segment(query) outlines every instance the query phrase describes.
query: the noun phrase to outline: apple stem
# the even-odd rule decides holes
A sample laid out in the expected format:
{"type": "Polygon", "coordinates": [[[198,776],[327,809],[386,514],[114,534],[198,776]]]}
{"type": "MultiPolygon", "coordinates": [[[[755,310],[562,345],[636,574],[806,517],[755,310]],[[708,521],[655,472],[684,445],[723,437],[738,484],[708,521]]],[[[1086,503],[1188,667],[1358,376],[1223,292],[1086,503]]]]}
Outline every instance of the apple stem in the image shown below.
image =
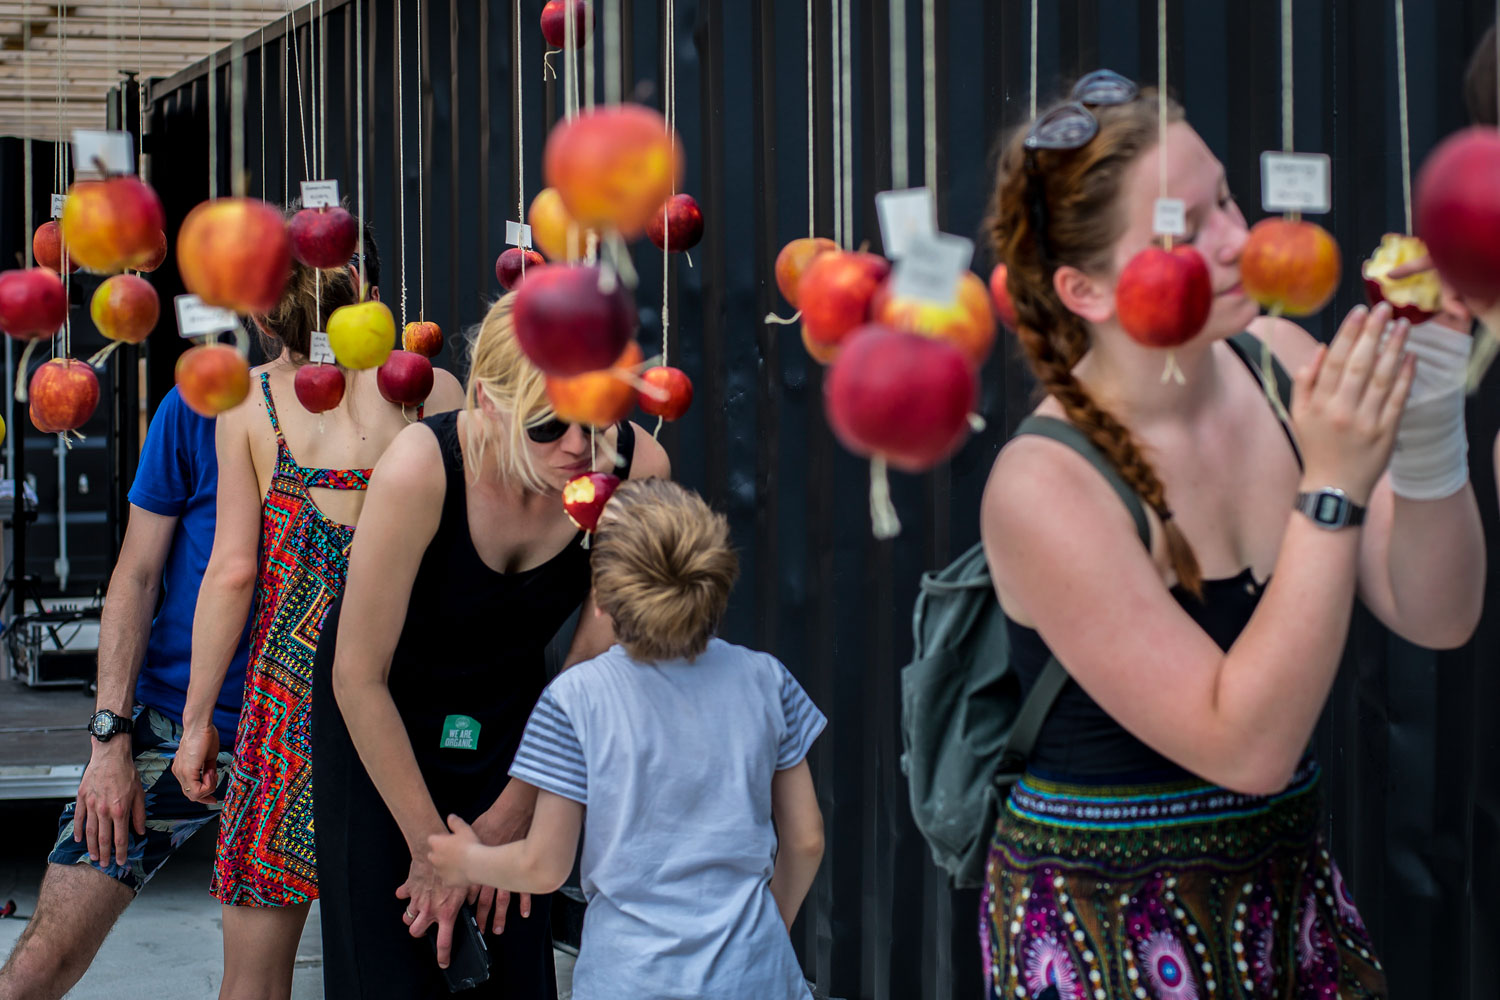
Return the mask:
{"type": "Polygon", "coordinates": [[[1168,350],[1166,360],[1160,381],[1164,384],[1171,380],[1179,385],[1186,385],[1185,374],[1178,363],[1175,356],[1175,350],[1168,350]]]}
{"type": "Polygon", "coordinates": [[[967,416],[968,423],[972,431],[976,433],[981,433],[986,429],[987,424],[984,418],[978,413],[971,412],[967,416]]]}
{"type": "Polygon", "coordinates": [[[896,537],[900,533],[901,527],[898,515],[891,498],[886,463],[883,457],[876,456],[871,459],[871,481],[869,494],[873,533],[877,539],[886,540],[896,537]]]}
{"type": "Polygon", "coordinates": [[[690,252],[686,251],[683,251],[687,263],[690,268],[694,267],[690,252]]]}
{"type": "Polygon", "coordinates": [[[28,399],[27,369],[29,361],[39,341],[33,339],[27,342],[19,361],[18,365],[15,391],[14,395],[17,402],[26,403],[28,399]]]}
{"type": "Polygon", "coordinates": [[[543,62],[544,66],[543,80],[556,79],[557,75],[556,71],[552,64],[552,57],[562,50],[550,49],[544,52],[543,62]]]}
{"type": "Polygon", "coordinates": [[[783,318],[773,313],[767,313],[764,319],[764,323],[768,325],[795,325],[800,319],[801,315],[801,311],[799,310],[790,317],[783,318]]]}

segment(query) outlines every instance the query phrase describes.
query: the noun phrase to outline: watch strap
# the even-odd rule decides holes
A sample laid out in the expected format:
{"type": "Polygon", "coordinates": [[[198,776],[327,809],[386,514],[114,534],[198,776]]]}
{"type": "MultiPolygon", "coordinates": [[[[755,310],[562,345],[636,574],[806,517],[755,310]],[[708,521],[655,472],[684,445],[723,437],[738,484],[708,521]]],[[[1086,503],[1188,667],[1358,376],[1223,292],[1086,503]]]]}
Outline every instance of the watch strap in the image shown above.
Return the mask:
{"type": "Polygon", "coordinates": [[[1295,507],[1320,527],[1332,529],[1344,527],[1355,527],[1363,524],[1366,512],[1364,507],[1351,500],[1341,491],[1330,489],[1298,493],[1295,507]],[[1318,516],[1318,508],[1325,498],[1331,496],[1336,497],[1344,507],[1345,515],[1341,523],[1329,523],[1318,516]]]}

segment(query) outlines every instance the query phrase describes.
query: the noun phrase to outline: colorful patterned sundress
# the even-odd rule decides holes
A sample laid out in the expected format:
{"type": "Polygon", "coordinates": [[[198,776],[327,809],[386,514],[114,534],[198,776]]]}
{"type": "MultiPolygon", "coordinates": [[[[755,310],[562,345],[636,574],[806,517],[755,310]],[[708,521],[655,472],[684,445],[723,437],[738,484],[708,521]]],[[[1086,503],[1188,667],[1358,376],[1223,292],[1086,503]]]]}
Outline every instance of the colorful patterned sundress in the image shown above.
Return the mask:
{"type": "Polygon", "coordinates": [[[1360,1000],[1386,997],[1385,976],[1345,882],[1322,841],[1318,767],[1308,760],[1285,791],[1272,797],[1244,796],[1197,780],[1136,786],[1063,784],[1029,775],[1013,787],[993,841],[982,905],[981,930],[987,997],[1009,1000],[1360,1000]]]}
{"type": "Polygon", "coordinates": [[[309,724],[314,655],[328,609],[344,588],[354,528],[328,519],[310,498],[310,488],[364,490],[371,470],[308,469],[297,464],[281,431],[266,373],[259,376],[268,414],[277,439],[277,462],[263,506],[259,572],[248,676],[228,788],[223,800],[217,858],[209,891],[225,905],[290,906],[308,902],[318,896],[314,841],[309,724]]]}

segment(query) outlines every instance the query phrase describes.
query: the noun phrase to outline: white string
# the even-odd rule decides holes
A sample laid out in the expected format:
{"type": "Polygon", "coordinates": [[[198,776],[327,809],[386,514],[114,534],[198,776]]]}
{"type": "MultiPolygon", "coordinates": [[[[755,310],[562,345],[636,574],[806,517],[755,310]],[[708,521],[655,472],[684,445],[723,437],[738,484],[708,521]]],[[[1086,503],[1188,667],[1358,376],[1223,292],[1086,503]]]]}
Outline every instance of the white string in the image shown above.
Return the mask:
{"type": "Polygon", "coordinates": [[[1038,43],[1038,5],[1037,0],[1031,0],[1029,29],[1030,37],[1029,100],[1029,119],[1035,119],[1037,112],[1037,102],[1038,90],[1037,77],[1038,69],[1037,65],[1038,43]]]}
{"type": "MultiPolygon", "coordinates": [[[[58,5],[59,25],[59,71],[58,76],[59,98],[59,133],[66,136],[67,94],[62,83],[67,73],[67,56],[66,33],[67,6],[58,5]]],[[[66,309],[62,332],[62,350],[65,356],[71,351],[71,309],[66,309]]],[[[67,171],[66,160],[61,158],[66,155],[66,147],[60,145],[59,167],[61,172],[59,190],[66,190],[67,171]]],[[[65,299],[71,302],[71,266],[62,266],[62,279],[65,291],[65,299]]],[[[60,247],[61,254],[60,262],[68,260],[66,242],[61,242],[60,247]]],[[[52,337],[53,357],[57,349],[57,336],[52,337]]]]}
{"type": "MultiPolygon", "coordinates": [[[[209,197],[212,201],[217,198],[217,91],[216,83],[217,71],[216,50],[209,53],[209,67],[207,88],[209,125],[208,129],[209,141],[209,197]]],[[[212,8],[210,6],[211,35],[213,31],[212,24],[213,19],[212,8]]]]}
{"type": "MultiPolygon", "coordinates": [[[[520,0],[514,1],[515,22],[515,50],[516,104],[519,118],[516,123],[517,201],[517,225],[526,225],[524,173],[525,160],[524,155],[524,115],[525,107],[522,84],[522,49],[521,38],[522,28],[520,0]]],[[[527,263],[525,248],[521,247],[521,274],[524,281],[527,263]]]]}
{"type": "Polygon", "coordinates": [[[405,195],[406,183],[404,168],[404,153],[405,143],[404,120],[402,24],[402,0],[394,0],[394,59],[396,64],[397,102],[398,190],[401,326],[403,330],[407,321],[407,260],[405,195]]]}
{"type": "Polygon", "coordinates": [[[425,97],[425,78],[423,74],[422,56],[424,47],[420,27],[422,23],[421,0],[416,0],[416,14],[419,36],[416,52],[418,79],[417,123],[419,152],[418,177],[418,228],[419,250],[418,258],[419,280],[419,319],[425,319],[425,230],[424,191],[425,137],[422,114],[425,97]]]}
{"type": "Polygon", "coordinates": [[[806,22],[807,72],[807,145],[808,167],[808,237],[816,236],[815,202],[815,108],[814,85],[814,0],[807,0],[806,22]]]}
{"type": "MultiPolygon", "coordinates": [[[[1166,153],[1166,134],[1168,117],[1167,76],[1168,71],[1167,20],[1166,0],[1158,0],[1158,84],[1159,146],[1158,153],[1160,198],[1166,198],[1168,193],[1168,161],[1166,153]]],[[[1169,233],[1165,236],[1167,249],[1171,247],[1171,237],[1169,233]]]]}
{"type": "MultiPolygon", "coordinates": [[[[24,246],[24,266],[28,269],[33,266],[33,235],[34,217],[33,194],[33,150],[31,112],[31,93],[28,88],[23,105],[24,129],[25,133],[23,158],[24,210],[23,242],[24,246]]],[[[23,74],[27,80],[31,80],[30,61],[32,36],[29,20],[22,19],[22,57],[23,74]]],[[[7,358],[11,352],[7,344],[7,358]]]]}
{"type": "Polygon", "coordinates": [[[924,42],[923,66],[924,106],[924,135],[926,147],[924,170],[924,183],[931,193],[934,206],[937,202],[938,193],[937,176],[937,109],[935,57],[936,31],[934,0],[923,0],[923,20],[924,42]]]}
{"type": "Polygon", "coordinates": [[[892,188],[899,190],[908,186],[908,168],[909,140],[907,133],[907,68],[905,0],[890,0],[890,36],[891,98],[892,188]]]}
{"type": "MultiPolygon", "coordinates": [[[[586,34],[583,44],[584,74],[584,97],[585,107],[590,111],[594,109],[595,95],[595,70],[594,47],[595,34],[594,30],[589,30],[586,34]]],[[[566,14],[569,21],[573,20],[571,10],[566,14]]]]}
{"type": "Polygon", "coordinates": [[[137,175],[144,180],[145,170],[144,143],[145,113],[147,90],[145,82],[146,78],[143,62],[143,35],[141,2],[137,0],[137,60],[138,112],[138,133],[137,138],[138,146],[137,175]]]}
{"type": "Polygon", "coordinates": [[[830,42],[832,79],[832,93],[831,97],[832,119],[830,132],[832,142],[834,194],[834,240],[842,248],[847,249],[843,229],[842,208],[843,204],[842,183],[842,144],[840,140],[841,117],[840,54],[839,38],[840,34],[840,0],[831,0],[831,38],[830,42]]]}
{"type": "Polygon", "coordinates": [[[320,50],[318,58],[321,63],[321,82],[318,90],[322,98],[315,116],[319,121],[317,132],[318,136],[318,152],[317,157],[319,178],[326,178],[327,171],[326,148],[327,123],[326,119],[327,109],[327,24],[324,7],[324,0],[318,0],[319,40],[320,50]]]}
{"type": "MultiPolygon", "coordinates": [[[[577,43],[575,18],[570,4],[565,11],[564,20],[564,112],[566,120],[570,120],[576,115],[578,106],[577,85],[577,68],[576,63],[577,43]]],[[[573,256],[570,248],[569,259],[573,256]]]]}
{"type": "Polygon", "coordinates": [[[1294,145],[1293,68],[1292,0],[1282,0],[1282,44],[1281,48],[1283,93],[1282,94],[1282,124],[1284,152],[1292,152],[1294,145]]]}
{"type": "Polygon", "coordinates": [[[231,191],[237,197],[244,197],[246,193],[247,178],[243,168],[244,158],[244,63],[243,38],[234,42],[231,48],[230,98],[231,108],[231,191]]]}
{"type": "MultiPolygon", "coordinates": [[[[669,142],[674,138],[675,122],[676,73],[675,62],[675,0],[664,0],[664,15],[666,35],[665,44],[664,103],[666,107],[666,130],[669,142]]],[[[663,207],[662,337],[662,366],[669,365],[670,295],[669,289],[670,269],[670,220],[669,203],[663,207]]],[[[675,173],[672,180],[672,190],[675,195],[675,173]]]]}
{"type": "Polygon", "coordinates": [[[307,137],[306,118],[303,105],[303,97],[301,85],[301,76],[299,47],[294,37],[292,43],[293,66],[296,79],[296,88],[299,112],[299,123],[302,139],[302,149],[304,164],[304,178],[309,179],[313,177],[309,161],[309,148],[307,137]]]}
{"type": "Polygon", "coordinates": [[[1401,145],[1402,187],[1405,226],[1404,233],[1411,234],[1413,230],[1409,126],[1408,107],[1406,52],[1404,25],[1404,0],[1395,0],[1398,88],[1399,116],[1401,145]]]}
{"type": "Polygon", "coordinates": [[[293,23],[290,5],[288,1],[285,30],[283,36],[284,41],[283,62],[283,88],[282,92],[283,108],[283,162],[284,172],[282,194],[283,201],[290,203],[290,173],[289,137],[290,51],[293,23]]]}
{"type": "Polygon", "coordinates": [[[362,14],[364,0],[354,0],[355,12],[356,86],[357,177],[358,253],[360,263],[360,301],[364,301],[367,296],[368,284],[364,239],[365,206],[364,201],[364,167],[365,153],[364,138],[363,93],[364,88],[362,14]]]}
{"type": "Polygon", "coordinates": [[[308,25],[310,66],[309,71],[309,104],[312,109],[311,148],[308,154],[311,164],[308,180],[317,177],[318,158],[317,153],[319,143],[318,122],[319,124],[318,110],[320,103],[320,93],[317,66],[316,20],[311,14],[311,4],[309,4],[309,15],[308,25]]]}
{"type": "Polygon", "coordinates": [[[259,47],[260,65],[260,97],[259,101],[260,123],[260,143],[261,163],[260,174],[262,182],[261,199],[266,200],[267,196],[265,106],[265,49],[264,26],[260,30],[260,43],[259,47]]]}
{"type": "Polygon", "coordinates": [[[606,104],[618,104],[621,99],[621,32],[619,0],[606,0],[604,8],[604,94],[606,104]]]}
{"type": "Polygon", "coordinates": [[[844,173],[842,188],[844,201],[843,212],[843,225],[846,249],[851,248],[853,243],[854,215],[853,211],[854,191],[852,143],[853,127],[852,113],[851,0],[842,0],[841,55],[840,61],[841,71],[843,130],[842,166],[844,173]]]}

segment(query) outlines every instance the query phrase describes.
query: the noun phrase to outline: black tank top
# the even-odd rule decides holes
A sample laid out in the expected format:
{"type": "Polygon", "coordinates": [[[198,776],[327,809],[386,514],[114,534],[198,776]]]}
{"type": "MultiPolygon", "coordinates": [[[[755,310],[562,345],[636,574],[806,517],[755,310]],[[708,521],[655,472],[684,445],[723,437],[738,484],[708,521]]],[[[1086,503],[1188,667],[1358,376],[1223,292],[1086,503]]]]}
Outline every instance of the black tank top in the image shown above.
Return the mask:
{"type": "MultiPolygon", "coordinates": [[[[586,597],[590,587],[589,552],[582,547],[582,531],[548,562],[522,572],[500,573],[483,564],[469,531],[464,464],[455,411],[428,417],[424,422],[437,436],[445,468],[446,490],[439,528],[426,549],[413,585],[405,624],[393,655],[388,683],[419,764],[439,810],[461,811],[463,801],[493,802],[501,792],[527,720],[547,682],[545,648],[586,597]],[[443,745],[452,719],[464,716],[478,724],[474,749],[443,745]]],[[[619,423],[616,449],[625,463],[618,473],[622,479],[629,476],[635,440],[632,424],[619,423]]],[[[466,720],[458,720],[458,729],[473,729],[466,720]]]]}
{"type": "MultiPolygon", "coordinates": [[[[1149,747],[1125,729],[1072,680],[1065,685],[1041,729],[1028,761],[1028,769],[1040,776],[1056,779],[1085,779],[1091,782],[1104,778],[1137,781],[1169,780],[1192,775],[1186,770],[1149,747]]],[[[1269,581],[1256,582],[1249,567],[1233,578],[1204,581],[1202,601],[1177,586],[1170,591],[1187,614],[1226,652],[1249,622],[1269,581]]],[[[1006,616],[1007,637],[1010,647],[1010,661],[1024,692],[1029,692],[1053,653],[1038,633],[1006,616]]],[[[1258,363],[1246,345],[1231,340],[1230,346],[1260,382],[1258,363]]],[[[1302,460],[1291,430],[1277,415],[1300,466],[1302,460]]]]}

